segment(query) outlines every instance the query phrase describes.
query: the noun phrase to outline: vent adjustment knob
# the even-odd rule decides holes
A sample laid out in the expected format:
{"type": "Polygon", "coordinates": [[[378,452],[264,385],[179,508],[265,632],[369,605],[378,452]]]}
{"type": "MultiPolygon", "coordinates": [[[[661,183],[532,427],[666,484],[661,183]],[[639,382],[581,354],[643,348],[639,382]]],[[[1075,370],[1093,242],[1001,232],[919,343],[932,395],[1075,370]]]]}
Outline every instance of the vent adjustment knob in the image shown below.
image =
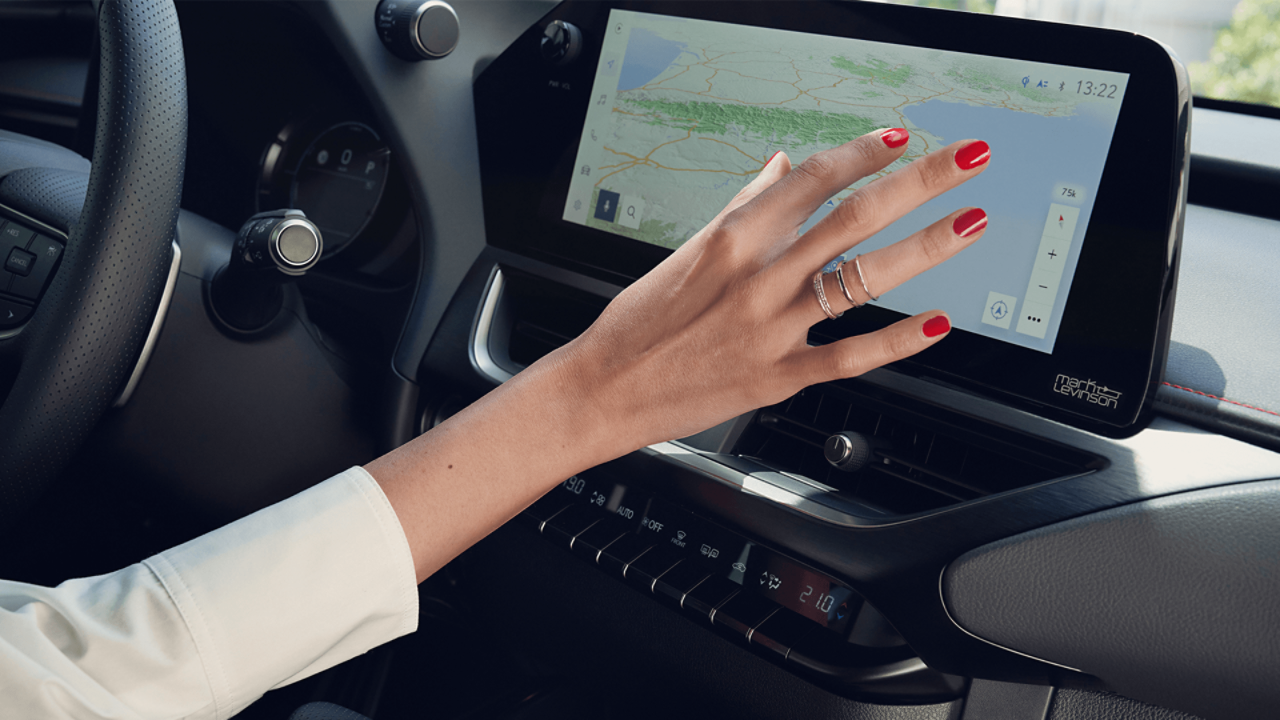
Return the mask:
{"type": "Polygon", "coordinates": [[[847,431],[831,435],[824,444],[824,456],[827,461],[836,468],[846,472],[857,472],[867,465],[873,454],[873,444],[867,437],[857,432],[847,431]]]}

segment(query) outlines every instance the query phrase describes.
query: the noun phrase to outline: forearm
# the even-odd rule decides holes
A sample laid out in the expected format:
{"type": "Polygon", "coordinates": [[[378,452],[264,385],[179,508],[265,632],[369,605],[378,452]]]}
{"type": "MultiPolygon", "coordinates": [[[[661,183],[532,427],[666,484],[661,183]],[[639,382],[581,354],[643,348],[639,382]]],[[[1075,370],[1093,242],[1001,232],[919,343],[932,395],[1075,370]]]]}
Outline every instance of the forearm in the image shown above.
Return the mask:
{"type": "Polygon", "coordinates": [[[618,448],[626,439],[605,433],[604,428],[618,425],[602,422],[603,402],[584,389],[583,367],[571,345],[539,362],[431,431],[364,468],[378,481],[399,518],[411,548],[419,582],[518,513],[551,488],[573,474],[626,451],[618,448]]]}
{"type": "MultiPolygon", "coordinates": [[[[888,129],[823,152],[793,171],[785,154],[777,155],[717,218],[657,267],[618,295],[586,333],[439,427],[366,467],[383,488],[404,528],[420,582],[568,476],[650,443],[686,436],[750,410],[781,401],[806,385],[854,375],[915,353],[939,341],[951,327],[946,316],[933,310],[875,332],[812,349],[808,344],[808,328],[832,314],[816,290],[835,281],[814,271],[926,200],[980,173],[990,152],[985,143],[961,141],[865,186],[800,238],[797,230],[830,195],[896,161],[905,152],[905,129],[888,129]]],[[[860,298],[834,288],[824,291],[843,310],[860,306],[977,241],[986,222],[974,226],[969,210],[961,209],[894,245],[859,256],[860,298]]]]}

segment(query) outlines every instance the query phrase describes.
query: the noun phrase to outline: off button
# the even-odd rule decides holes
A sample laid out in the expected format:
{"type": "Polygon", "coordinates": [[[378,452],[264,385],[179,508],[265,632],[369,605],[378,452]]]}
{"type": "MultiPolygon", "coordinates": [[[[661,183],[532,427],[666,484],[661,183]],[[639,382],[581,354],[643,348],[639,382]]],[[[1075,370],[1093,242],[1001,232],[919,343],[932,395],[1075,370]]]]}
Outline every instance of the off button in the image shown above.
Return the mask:
{"type": "Polygon", "coordinates": [[[33,308],[13,301],[0,298],[0,329],[9,329],[17,326],[25,322],[30,315],[33,308]]]}

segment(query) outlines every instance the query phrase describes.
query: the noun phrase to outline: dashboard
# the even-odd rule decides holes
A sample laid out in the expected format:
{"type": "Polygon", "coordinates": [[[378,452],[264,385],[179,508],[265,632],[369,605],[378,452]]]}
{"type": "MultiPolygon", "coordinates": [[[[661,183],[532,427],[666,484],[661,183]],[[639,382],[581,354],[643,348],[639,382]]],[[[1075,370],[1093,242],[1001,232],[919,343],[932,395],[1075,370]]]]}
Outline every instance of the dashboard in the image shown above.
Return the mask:
{"type": "MultiPolygon", "coordinates": [[[[826,71],[891,80],[896,66],[978,57],[987,76],[969,88],[1050,106],[1061,92],[1094,124],[1065,135],[1027,124],[1028,138],[1055,137],[1078,168],[995,179],[1010,191],[998,216],[1030,238],[1024,256],[988,257],[935,285],[974,294],[962,341],[981,369],[931,357],[817,387],[694,436],[657,444],[566,481],[421,587],[422,631],[249,709],[270,718],[301,697],[330,699],[374,717],[519,717],[537,710],[553,717],[994,718],[1267,718],[1276,701],[1279,541],[1272,527],[1280,498],[1280,399],[1270,370],[1280,353],[1270,268],[1280,261],[1280,222],[1268,192],[1280,184],[1280,120],[1188,107],[1187,88],[1164,49],[1133,36],[868,3],[641,3],[455,2],[456,48],[433,59],[407,61],[378,35],[387,9],[372,1],[179,3],[190,88],[190,141],[179,234],[183,263],[164,331],[133,399],[107,417],[76,466],[72,506],[46,506],[27,522],[44,527],[4,570],[34,580],[104,571],[122,555],[166,546],[275,501],[423,433],[584,330],[625,286],[666,255],[732,185],[694,193],[655,168],[599,182],[619,156],[669,133],[740,156],[744,173],[784,146],[795,158],[858,125],[844,112],[780,136],[733,129],[783,124],[781,114],[706,119],[715,108],[674,102],[651,87],[696,43],[822,54],[826,71]],[[283,207],[302,207],[324,234],[324,257],[286,296],[283,318],[266,332],[236,335],[209,320],[207,292],[247,217],[283,207]],[[1043,238],[1065,241],[1066,267],[1041,294],[1049,327],[1024,326],[1043,238]],[[842,432],[867,440],[869,462],[852,472],[831,462],[826,445],[842,432]],[[1057,399],[1018,384],[1032,372],[1080,379],[1057,399]],[[61,554],[86,532],[117,532],[123,547],[61,554]],[[976,46],[993,31],[1016,30],[1020,40],[980,54],[976,46]],[[1109,391],[1134,399],[1121,422],[1106,421],[1109,391]],[[1089,384],[1113,364],[1124,381],[1089,384]],[[1085,411],[1071,409],[1082,393],[1101,399],[1085,411]],[[94,518],[101,505],[121,508],[110,522],[94,518]],[[628,125],[618,109],[654,113],[628,125]],[[896,58],[892,67],[862,61],[878,54],[896,58]],[[1088,351],[1106,362],[1072,367],[1088,351]]],[[[925,285],[813,331],[814,345],[883,325],[934,300],[925,285]]],[[[1009,115],[949,116],[924,100],[902,113],[926,143],[1009,115]]],[[[720,168],[726,157],[691,149],[680,157],[720,168]]],[[[1031,141],[1009,146],[1008,158],[1035,152],[1031,141]]]]}

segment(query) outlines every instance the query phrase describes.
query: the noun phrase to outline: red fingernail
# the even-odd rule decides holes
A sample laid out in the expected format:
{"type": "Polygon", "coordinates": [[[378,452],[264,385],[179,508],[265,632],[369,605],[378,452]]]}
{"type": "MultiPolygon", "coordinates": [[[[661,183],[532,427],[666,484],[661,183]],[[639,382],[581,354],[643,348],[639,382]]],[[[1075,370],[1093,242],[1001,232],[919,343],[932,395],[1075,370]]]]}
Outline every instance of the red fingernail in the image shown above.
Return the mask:
{"type": "Polygon", "coordinates": [[[949,332],[951,326],[948,318],[944,315],[939,315],[930,319],[923,324],[922,329],[925,336],[931,338],[939,336],[949,332]]]}
{"type": "Polygon", "coordinates": [[[988,144],[983,141],[976,141],[958,150],[954,157],[956,163],[959,168],[963,170],[970,170],[987,163],[990,157],[990,149],[988,144]]]}
{"type": "Polygon", "coordinates": [[[960,215],[953,223],[953,230],[956,235],[962,238],[966,238],[980,231],[986,227],[988,220],[987,214],[982,209],[974,208],[960,215]]]}
{"type": "Polygon", "coordinates": [[[765,164],[766,167],[771,164],[776,157],[783,151],[779,150],[774,153],[765,164]]]}
{"type": "Polygon", "coordinates": [[[891,148],[897,148],[907,143],[909,139],[909,132],[903,128],[891,128],[881,132],[880,137],[885,144],[891,148]]]}

